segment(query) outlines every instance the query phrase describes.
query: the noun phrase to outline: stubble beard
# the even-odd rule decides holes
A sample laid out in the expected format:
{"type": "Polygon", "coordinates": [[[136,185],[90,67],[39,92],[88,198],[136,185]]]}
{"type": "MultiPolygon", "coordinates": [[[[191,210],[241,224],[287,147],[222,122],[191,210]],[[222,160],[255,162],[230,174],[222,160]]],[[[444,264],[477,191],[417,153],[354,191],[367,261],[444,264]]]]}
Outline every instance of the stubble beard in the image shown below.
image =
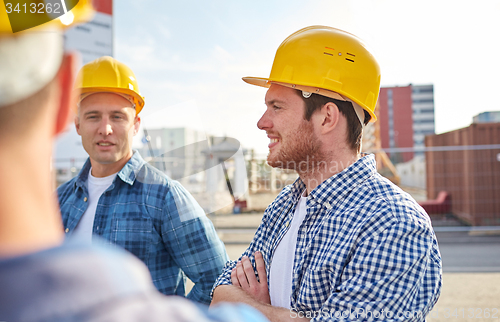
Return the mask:
{"type": "Polygon", "coordinates": [[[307,173],[311,174],[320,170],[318,166],[318,162],[324,161],[324,157],[321,151],[321,142],[314,133],[313,126],[311,122],[304,121],[295,132],[294,137],[287,136],[286,141],[281,141],[281,146],[277,154],[273,155],[269,152],[267,160],[268,164],[272,167],[297,171],[299,174],[303,173],[307,173]]]}

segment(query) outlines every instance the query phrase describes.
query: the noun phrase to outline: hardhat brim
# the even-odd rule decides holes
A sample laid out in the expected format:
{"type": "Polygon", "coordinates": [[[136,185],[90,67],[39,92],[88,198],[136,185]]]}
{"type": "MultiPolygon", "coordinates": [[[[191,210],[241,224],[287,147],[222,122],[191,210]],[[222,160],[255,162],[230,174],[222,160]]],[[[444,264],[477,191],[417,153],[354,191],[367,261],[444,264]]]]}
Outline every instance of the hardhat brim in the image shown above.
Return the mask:
{"type": "MultiPolygon", "coordinates": [[[[351,101],[357,104],[362,106],[361,103],[350,99],[346,99],[344,94],[321,88],[300,85],[287,83],[282,82],[273,80],[269,78],[253,77],[243,77],[242,80],[249,84],[258,86],[268,88],[274,83],[278,84],[283,86],[305,91],[332,98],[344,101],[351,101]]],[[[371,117],[370,122],[375,122],[377,119],[376,113],[372,112],[367,109],[362,108],[369,113],[371,117]]]]}
{"type": "Polygon", "coordinates": [[[242,80],[249,84],[258,86],[263,87],[269,88],[271,84],[271,80],[267,78],[253,77],[243,77],[242,80]]]}
{"type": "Polygon", "coordinates": [[[104,92],[108,92],[117,94],[117,93],[130,95],[136,101],[136,105],[135,107],[137,116],[140,112],[141,112],[145,104],[145,100],[143,96],[139,95],[135,92],[131,90],[116,88],[99,87],[95,87],[91,88],[80,88],[74,91],[78,95],[89,93],[104,92]]]}

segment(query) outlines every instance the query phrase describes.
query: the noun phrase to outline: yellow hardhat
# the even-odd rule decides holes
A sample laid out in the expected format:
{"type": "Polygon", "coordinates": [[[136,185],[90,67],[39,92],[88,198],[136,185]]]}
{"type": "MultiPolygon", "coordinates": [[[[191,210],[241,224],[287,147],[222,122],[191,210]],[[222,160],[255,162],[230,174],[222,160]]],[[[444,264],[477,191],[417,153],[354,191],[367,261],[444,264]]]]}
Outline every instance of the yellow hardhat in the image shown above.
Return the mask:
{"type": "Polygon", "coordinates": [[[0,107],[6,106],[22,100],[37,92],[47,84],[55,77],[63,59],[64,51],[64,44],[63,33],[64,29],[76,23],[84,22],[91,19],[94,11],[90,0],[67,0],[57,3],[52,3],[42,0],[26,1],[22,3],[15,1],[11,2],[0,0],[0,107]],[[64,1],[65,8],[62,7],[64,1]]]}
{"type": "Polygon", "coordinates": [[[94,12],[91,0],[67,0],[53,4],[47,1],[41,0],[24,1],[23,5],[19,1],[7,2],[4,0],[0,0],[0,36],[3,36],[24,31],[37,31],[47,29],[64,29],[78,23],[85,22],[91,19],[94,12]]]}
{"type": "Polygon", "coordinates": [[[78,74],[75,89],[80,91],[83,97],[87,97],[89,93],[106,92],[129,95],[135,104],[136,114],[139,114],[145,104],[144,97],[140,95],[138,84],[134,73],[129,67],[113,58],[108,56],[103,56],[88,63],[82,67],[78,74]]]}
{"type": "Polygon", "coordinates": [[[381,76],[379,66],[375,58],[367,49],[364,43],[354,35],[335,28],[324,26],[310,26],[297,31],[285,39],[277,50],[269,78],[245,77],[242,79],[248,83],[268,88],[272,83],[276,83],[308,92],[345,100],[345,97],[358,104],[371,115],[371,122],[377,120],[374,112],[379,93],[381,76]]]}

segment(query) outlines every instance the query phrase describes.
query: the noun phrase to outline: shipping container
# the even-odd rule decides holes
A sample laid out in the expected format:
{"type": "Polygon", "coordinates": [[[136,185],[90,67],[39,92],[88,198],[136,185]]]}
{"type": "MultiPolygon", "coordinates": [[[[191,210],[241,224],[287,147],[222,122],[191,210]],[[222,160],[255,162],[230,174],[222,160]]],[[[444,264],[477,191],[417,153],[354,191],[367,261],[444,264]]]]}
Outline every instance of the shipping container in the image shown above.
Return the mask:
{"type": "Polygon", "coordinates": [[[447,191],[451,197],[451,212],[462,221],[473,226],[481,226],[500,225],[500,123],[484,123],[480,124],[472,124],[468,127],[437,135],[426,136],[425,142],[426,148],[426,157],[427,195],[428,199],[435,199],[440,191],[447,191]]]}

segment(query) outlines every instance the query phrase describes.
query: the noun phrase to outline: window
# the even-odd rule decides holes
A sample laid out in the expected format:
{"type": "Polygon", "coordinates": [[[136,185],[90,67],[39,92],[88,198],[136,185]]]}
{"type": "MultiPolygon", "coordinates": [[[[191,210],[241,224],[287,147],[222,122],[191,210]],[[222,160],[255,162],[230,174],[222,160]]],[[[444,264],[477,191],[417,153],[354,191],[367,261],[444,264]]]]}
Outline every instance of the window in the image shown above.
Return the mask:
{"type": "Polygon", "coordinates": [[[431,87],[413,87],[412,90],[413,93],[433,93],[433,86],[429,86],[431,87]]]}

